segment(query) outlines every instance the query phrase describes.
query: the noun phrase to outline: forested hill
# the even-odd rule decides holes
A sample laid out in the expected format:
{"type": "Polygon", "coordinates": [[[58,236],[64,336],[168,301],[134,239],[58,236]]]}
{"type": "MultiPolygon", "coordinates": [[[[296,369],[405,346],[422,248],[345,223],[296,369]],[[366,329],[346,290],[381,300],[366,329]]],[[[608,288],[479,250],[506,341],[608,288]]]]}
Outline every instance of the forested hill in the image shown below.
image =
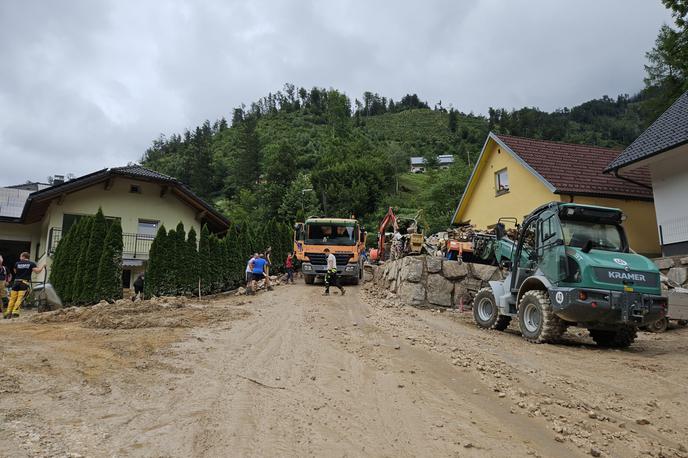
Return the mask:
{"type": "Polygon", "coordinates": [[[234,111],[230,123],[223,119],[211,124],[207,122],[193,130],[155,140],[142,159],[146,166],[180,179],[234,220],[266,221],[273,218],[290,222],[304,215],[323,213],[342,216],[354,214],[371,223],[377,221],[390,205],[408,209],[423,208],[433,229],[445,227],[459,199],[470,171],[469,160],[475,161],[489,131],[539,138],[620,147],[629,144],[650,121],[643,113],[643,96],[596,99],[572,108],[547,113],[531,107],[516,110],[490,109],[488,117],[476,116],[437,106],[431,108],[415,95],[409,95],[397,102],[370,92],[352,103],[346,95],[334,89],[299,89],[287,84],[283,90],[234,111]],[[454,154],[457,161],[449,172],[436,171],[424,177],[408,177],[410,156],[424,156],[431,162],[440,154],[454,154]]]}

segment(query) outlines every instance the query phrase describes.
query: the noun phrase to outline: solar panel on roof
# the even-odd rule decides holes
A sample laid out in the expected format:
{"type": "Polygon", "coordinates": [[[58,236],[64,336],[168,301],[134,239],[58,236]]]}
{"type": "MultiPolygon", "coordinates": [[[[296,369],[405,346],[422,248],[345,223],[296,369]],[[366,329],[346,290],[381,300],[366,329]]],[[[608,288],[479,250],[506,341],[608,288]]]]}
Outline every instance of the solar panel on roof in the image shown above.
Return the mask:
{"type": "Polygon", "coordinates": [[[16,218],[21,216],[26,201],[31,192],[31,191],[19,189],[4,188],[0,188],[0,217],[5,217],[16,218]]]}

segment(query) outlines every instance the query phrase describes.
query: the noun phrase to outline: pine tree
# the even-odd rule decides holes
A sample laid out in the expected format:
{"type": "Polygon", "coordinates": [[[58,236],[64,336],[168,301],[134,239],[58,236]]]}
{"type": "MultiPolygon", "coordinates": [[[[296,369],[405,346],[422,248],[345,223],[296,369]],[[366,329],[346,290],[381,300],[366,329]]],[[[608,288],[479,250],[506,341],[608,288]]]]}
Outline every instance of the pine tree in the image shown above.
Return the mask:
{"type": "Polygon", "coordinates": [[[211,259],[209,272],[212,286],[211,288],[214,293],[221,291],[223,287],[224,251],[224,245],[222,240],[218,238],[215,234],[211,234],[209,238],[210,254],[211,252],[210,259],[211,259]]]}
{"type": "Polygon", "coordinates": [[[176,230],[172,229],[167,233],[167,238],[162,239],[159,247],[161,262],[163,269],[160,275],[161,281],[161,294],[166,296],[175,295],[176,293],[175,284],[176,286],[175,269],[176,257],[174,249],[176,238],[177,240],[176,230]]]}
{"type": "Polygon", "coordinates": [[[201,283],[201,290],[203,294],[209,294],[212,288],[211,268],[212,270],[211,261],[211,255],[209,238],[210,234],[206,224],[204,225],[201,231],[199,243],[198,258],[198,270],[201,283]]]}
{"type": "Polygon", "coordinates": [[[106,300],[111,302],[122,298],[122,261],[123,241],[121,224],[119,220],[111,222],[104,242],[101,256],[98,267],[97,276],[97,297],[101,300],[106,300]]]}
{"type": "Polygon", "coordinates": [[[78,240],[75,245],[75,255],[79,258],[76,262],[71,285],[70,302],[76,305],[80,305],[84,303],[81,295],[85,292],[84,284],[85,286],[84,277],[88,275],[92,275],[94,270],[89,263],[88,252],[90,237],[95,218],[90,216],[82,218],[83,223],[81,232],[78,240]]]}
{"type": "Polygon", "coordinates": [[[162,245],[166,244],[167,232],[163,224],[161,225],[151,245],[149,252],[148,266],[144,283],[144,293],[146,297],[157,296],[161,294],[162,285],[161,285],[164,268],[163,249],[162,245]]]}
{"type": "Polygon", "coordinates": [[[186,244],[186,233],[183,223],[180,221],[177,226],[175,232],[174,246],[173,250],[174,256],[174,263],[175,289],[177,295],[189,294],[188,284],[187,286],[188,280],[185,274],[186,267],[189,263],[188,256],[188,252],[186,244]]]}
{"type": "Polygon", "coordinates": [[[186,263],[184,275],[188,291],[193,294],[196,294],[198,290],[199,270],[198,265],[198,248],[195,228],[191,227],[189,231],[186,243],[186,263]]]}
{"type": "Polygon", "coordinates": [[[50,283],[54,286],[57,293],[63,301],[67,294],[67,290],[71,285],[71,276],[68,271],[69,255],[74,238],[74,224],[68,232],[63,235],[55,250],[53,257],[53,264],[50,269],[50,283]]]}
{"type": "Polygon", "coordinates": [[[87,218],[82,218],[72,226],[68,232],[68,242],[63,251],[64,255],[60,255],[65,259],[61,267],[62,273],[59,281],[62,285],[60,288],[61,292],[59,293],[63,303],[68,304],[73,302],[73,284],[79,258],[80,241],[81,241],[88,222],[87,218]]]}
{"type": "Polygon", "coordinates": [[[107,232],[107,227],[108,223],[105,218],[100,207],[93,220],[88,243],[86,258],[87,260],[83,270],[79,271],[82,283],[82,288],[79,295],[79,301],[84,304],[92,304],[99,301],[97,272],[107,232]]]}

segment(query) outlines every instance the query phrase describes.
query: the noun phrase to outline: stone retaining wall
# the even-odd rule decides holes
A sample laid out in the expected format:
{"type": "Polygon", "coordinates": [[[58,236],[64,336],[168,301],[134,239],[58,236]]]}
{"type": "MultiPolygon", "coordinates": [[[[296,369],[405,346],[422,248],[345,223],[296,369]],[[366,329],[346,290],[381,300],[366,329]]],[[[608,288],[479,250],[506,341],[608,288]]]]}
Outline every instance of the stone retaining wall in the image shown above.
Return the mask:
{"type": "Polygon", "coordinates": [[[407,305],[434,305],[448,307],[459,306],[462,300],[465,306],[469,305],[477,291],[481,288],[488,285],[487,281],[502,279],[501,273],[497,267],[493,266],[452,261],[437,257],[425,255],[421,256],[410,256],[378,266],[372,265],[366,279],[373,282],[377,287],[388,290],[397,295],[400,301],[407,305]]]}
{"type": "Polygon", "coordinates": [[[688,257],[683,257],[678,256],[674,257],[658,258],[654,260],[661,273],[667,277],[675,283],[687,288],[688,288],[688,257]]]}

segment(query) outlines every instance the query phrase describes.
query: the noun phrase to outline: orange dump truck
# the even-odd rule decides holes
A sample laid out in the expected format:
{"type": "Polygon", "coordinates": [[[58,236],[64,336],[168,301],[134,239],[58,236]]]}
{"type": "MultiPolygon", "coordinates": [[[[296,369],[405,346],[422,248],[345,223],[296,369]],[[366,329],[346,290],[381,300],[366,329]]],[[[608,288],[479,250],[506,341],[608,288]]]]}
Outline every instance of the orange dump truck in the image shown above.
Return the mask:
{"type": "Polygon", "coordinates": [[[294,249],[297,258],[301,264],[301,268],[306,284],[313,284],[316,277],[324,277],[327,267],[327,255],[323,252],[327,247],[336,258],[339,275],[344,279],[350,279],[357,285],[363,276],[362,253],[364,251],[366,234],[356,219],[325,218],[309,218],[303,223],[295,224],[294,241],[294,249]]]}

